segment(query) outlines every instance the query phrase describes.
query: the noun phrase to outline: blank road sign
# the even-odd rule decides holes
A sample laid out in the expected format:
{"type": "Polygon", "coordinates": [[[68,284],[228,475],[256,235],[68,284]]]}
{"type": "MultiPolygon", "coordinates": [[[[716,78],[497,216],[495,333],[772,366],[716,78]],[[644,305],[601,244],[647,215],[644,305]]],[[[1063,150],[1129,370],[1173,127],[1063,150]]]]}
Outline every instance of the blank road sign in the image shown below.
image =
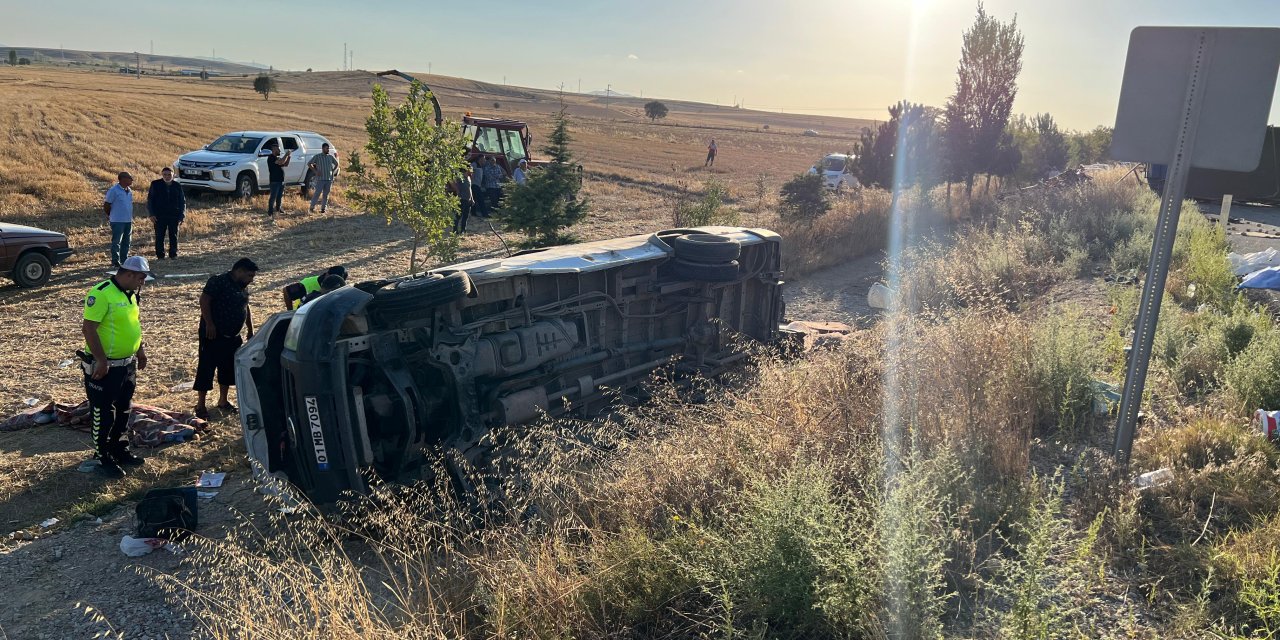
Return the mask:
{"type": "Polygon", "coordinates": [[[1184,111],[1192,71],[1199,65],[1199,76],[1205,82],[1191,158],[1191,167],[1232,171],[1251,171],[1257,168],[1280,64],[1280,28],[1180,27],[1137,27],[1131,35],[1112,144],[1112,156],[1115,160],[1166,164],[1171,162],[1184,111]]]}

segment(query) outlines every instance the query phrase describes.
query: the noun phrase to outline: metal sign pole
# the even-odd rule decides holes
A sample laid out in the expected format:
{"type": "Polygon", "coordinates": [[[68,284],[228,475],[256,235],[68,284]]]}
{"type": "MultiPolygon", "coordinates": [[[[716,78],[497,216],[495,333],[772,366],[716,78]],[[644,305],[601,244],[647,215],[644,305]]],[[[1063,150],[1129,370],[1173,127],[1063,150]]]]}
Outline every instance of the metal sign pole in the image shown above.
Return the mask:
{"type": "Polygon", "coordinates": [[[1115,456],[1123,465],[1128,463],[1144,387],[1179,218],[1182,200],[1184,196],[1205,88],[1205,77],[1213,46],[1213,33],[1203,29],[1197,36],[1184,103],[1173,154],[1166,177],[1146,279],[1141,296],[1117,425],[1115,456]]]}

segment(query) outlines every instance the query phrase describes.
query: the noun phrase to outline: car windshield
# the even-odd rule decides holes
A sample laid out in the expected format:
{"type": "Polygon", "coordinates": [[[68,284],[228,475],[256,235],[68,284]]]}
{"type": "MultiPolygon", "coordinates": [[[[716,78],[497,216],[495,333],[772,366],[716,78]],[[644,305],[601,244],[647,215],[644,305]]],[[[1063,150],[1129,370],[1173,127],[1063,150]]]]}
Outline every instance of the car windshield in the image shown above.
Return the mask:
{"type": "Polygon", "coordinates": [[[823,167],[825,171],[843,172],[845,165],[845,158],[838,158],[828,157],[823,160],[823,167]]]}
{"type": "Polygon", "coordinates": [[[239,135],[225,135],[220,137],[205,148],[210,151],[232,153],[253,153],[262,139],[259,137],[251,137],[239,135]]]}

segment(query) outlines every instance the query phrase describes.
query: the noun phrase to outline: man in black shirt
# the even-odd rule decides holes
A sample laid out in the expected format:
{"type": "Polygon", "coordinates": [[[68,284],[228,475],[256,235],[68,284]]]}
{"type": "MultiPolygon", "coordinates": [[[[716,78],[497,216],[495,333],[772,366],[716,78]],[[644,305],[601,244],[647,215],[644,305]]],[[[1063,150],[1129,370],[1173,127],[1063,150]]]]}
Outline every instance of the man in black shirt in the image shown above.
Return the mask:
{"type": "Polygon", "coordinates": [[[211,390],[216,372],[220,390],[218,409],[234,410],[228,399],[229,388],[234,384],[234,355],[241,343],[240,330],[247,325],[247,336],[252,339],[253,331],[247,287],[253,280],[258,270],[257,264],[247,258],[240,258],[229,272],[211,277],[206,284],[200,298],[201,315],[198,340],[198,363],[193,388],[199,393],[194,415],[206,419],[209,414],[206,404],[207,392],[211,390]]]}
{"type": "Polygon", "coordinates": [[[173,181],[172,169],[166,166],[162,171],[161,178],[153,181],[150,185],[148,192],[147,207],[150,218],[154,224],[156,257],[159,261],[165,259],[165,236],[169,241],[169,258],[176,258],[178,251],[178,226],[184,220],[186,206],[184,194],[181,185],[173,181]]]}
{"type": "Polygon", "coordinates": [[[284,167],[289,165],[291,158],[291,151],[282,156],[277,143],[273,142],[269,145],[270,155],[267,159],[269,178],[269,190],[268,215],[273,216],[275,212],[283,213],[282,202],[284,183],[284,167]]]}

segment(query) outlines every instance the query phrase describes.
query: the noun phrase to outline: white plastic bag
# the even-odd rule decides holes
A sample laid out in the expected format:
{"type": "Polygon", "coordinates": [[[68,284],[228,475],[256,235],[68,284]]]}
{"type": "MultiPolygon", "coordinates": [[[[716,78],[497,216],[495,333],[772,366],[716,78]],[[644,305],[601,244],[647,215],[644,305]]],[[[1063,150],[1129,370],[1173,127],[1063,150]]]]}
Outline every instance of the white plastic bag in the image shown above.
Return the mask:
{"type": "Polygon", "coordinates": [[[868,304],[871,308],[878,309],[888,309],[890,305],[890,300],[892,296],[892,290],[882,283],[877,282],[870,287],[867,297],[868,304]]]}
{"type": "Polygon", "coordinates": [[[169,541],[158,538],[135,538],[128,535],[124,535],[120,543],[120,549],[126,556],[133,557],[138,557],[149,554],[153,551],[166,545],[169,541]]]}
{"type": "Polygon", "coordinates": [[[1233,271],[1238,276],[1244,276],[1261,269],[1280,265],[1280,253],[1275,248],[1269,247],[1262,251],[1247,254],[1229,253],[1228,260],[1233,271]]]}

